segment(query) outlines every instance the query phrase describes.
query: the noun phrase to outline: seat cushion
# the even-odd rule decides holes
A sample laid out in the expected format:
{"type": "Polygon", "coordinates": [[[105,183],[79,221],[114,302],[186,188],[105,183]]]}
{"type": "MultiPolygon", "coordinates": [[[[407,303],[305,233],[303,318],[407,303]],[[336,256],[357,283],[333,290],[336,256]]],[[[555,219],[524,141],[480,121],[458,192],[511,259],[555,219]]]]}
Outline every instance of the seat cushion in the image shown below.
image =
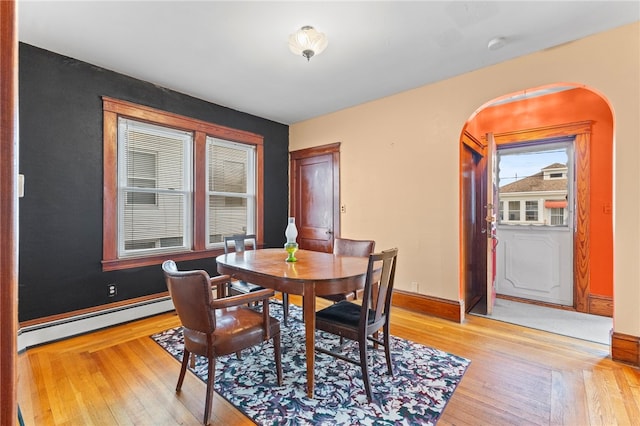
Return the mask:
{"type": "MultiPolygon", "coordinates": [[[[216,310],[216,328],[212,335],[215,354],[220,355],[229,354],[259,344],[265,340],[262,322],[263,314],[243,306],[216,310]]],[[[184,328],[185,346],[190,352],[200,355],[206,355],[207,341],[206,334],[184,328]]],[[[270,317],[270,336],[280,334],[280,325],[277,319],[270,317]]]]}
{"type": "Polygon", "coordinates": [[[343,300],[319,311],[316,314],[316,318],[329,321],[343,324],[355,327],[357,327],[360,316],[361,306],[351,302],[343,300]]]}

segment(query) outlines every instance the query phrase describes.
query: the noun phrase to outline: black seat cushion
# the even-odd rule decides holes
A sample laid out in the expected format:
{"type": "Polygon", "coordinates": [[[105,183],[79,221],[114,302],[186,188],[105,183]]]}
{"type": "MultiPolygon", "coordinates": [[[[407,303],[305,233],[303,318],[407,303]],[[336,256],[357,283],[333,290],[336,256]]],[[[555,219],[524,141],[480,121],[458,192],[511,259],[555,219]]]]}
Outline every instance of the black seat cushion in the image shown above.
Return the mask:
{"type": "MultiPolygon", "coordinates": [[[[341,301],[321,310],[316,313],[316,318],[348,325],[353,327],[357,327],[359,322],[361,307],[360,305],[347,301],[341,301]]],[[[374,312],[370,311],[369,319],[368,323],[372,323],[374,319],[374,312]]]]}

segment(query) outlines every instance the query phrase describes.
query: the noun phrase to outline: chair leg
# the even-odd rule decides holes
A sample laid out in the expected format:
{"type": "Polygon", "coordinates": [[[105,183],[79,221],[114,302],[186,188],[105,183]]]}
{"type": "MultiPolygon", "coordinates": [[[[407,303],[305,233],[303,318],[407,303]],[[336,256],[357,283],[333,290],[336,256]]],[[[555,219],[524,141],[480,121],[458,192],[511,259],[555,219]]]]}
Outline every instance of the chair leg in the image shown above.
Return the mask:
{"type": "Polygon", "coordinates": [[[274,351],[276,366],[277,382],[279,386],[281,386],[283,377],[281,358],[281,343],[280,334],[278,334],[273,336],[274,351]]]}
{"type": "Polygon", "coordinates": [[[388,370],[388,374],[393,377],[393,372],[391,356],[390,347],[390,337],[388,321],[383,328],[384,338],[384,346],[386,359],[388,370]]]}
{"type": "Polygon", "coordinates": [[[373,334],[373,337],[375,340],[373,344],[375,349],[377,350],[379,348],[379,344],[378,344],[377,340],[379,340],[379,331],[375,331],[373,334]]]}
{"type": "Polygon", "coordinates": [[[207,384],[205,405],[204,418],[203,424],[208,426],[209,422],[211,409],[214,390],[215,376],[215,357],[209,355],[208,364],[208,371],[207,384]]]}
{"type": "Polygon", "coordinates": [[[372,395],[371,388],[368,371],[367,354],[367,336],[361,336],[359,339],[359,344],[360,362],[362,373],[362,377],[368,401],[371,402],[372,400],[372,395]]]}
{"type": "Polygon", "coordinates": [[[188,350],[184,349],[180,372],[178,382],[176,386],[176,392],[179,392],[181,389],[185,375],[188,364],[189,363],[190,353],[188,350]]]}
{"type": "Polygon", "coordinates": [[[289,300],[288,293],[282,293],[283,313],[283,317],[285,326],[288,326],[289,306],[289,300]]]}

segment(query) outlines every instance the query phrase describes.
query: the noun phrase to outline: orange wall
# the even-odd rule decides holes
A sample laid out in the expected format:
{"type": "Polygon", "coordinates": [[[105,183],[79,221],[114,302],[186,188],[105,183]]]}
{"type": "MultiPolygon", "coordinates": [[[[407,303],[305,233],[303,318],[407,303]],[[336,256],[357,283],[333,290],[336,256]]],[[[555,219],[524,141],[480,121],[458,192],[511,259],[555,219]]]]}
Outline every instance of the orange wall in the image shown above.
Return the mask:
{"type": "Polygon", "coordinates": [[[483,109],[467,124],[466,130],[479,139],[488,132],[496,134],[589,120],[593,122],[591,141],[590,207],[590,294],[613,297],[613,239],[612,216],[612,193],[613,123],[612,112],[606,101],[590,90],[579,88],[558,93],[483,109]]]}

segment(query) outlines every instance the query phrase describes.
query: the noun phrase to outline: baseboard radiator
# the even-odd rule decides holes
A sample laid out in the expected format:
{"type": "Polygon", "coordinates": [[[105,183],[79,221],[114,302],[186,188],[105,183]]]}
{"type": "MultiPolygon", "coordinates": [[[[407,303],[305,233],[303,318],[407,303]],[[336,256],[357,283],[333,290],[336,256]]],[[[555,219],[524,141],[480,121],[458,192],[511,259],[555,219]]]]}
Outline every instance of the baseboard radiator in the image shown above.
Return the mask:
{"type": "Polygon", "coordinates": [[[103,309],[50,321],[40,323],[19,328],[17,340],[18,351],[23,351],[30,347],[94,331],[111,326],[174,310],[174,306],[170,297],[166,296],[127,305],[103,309]]]}

